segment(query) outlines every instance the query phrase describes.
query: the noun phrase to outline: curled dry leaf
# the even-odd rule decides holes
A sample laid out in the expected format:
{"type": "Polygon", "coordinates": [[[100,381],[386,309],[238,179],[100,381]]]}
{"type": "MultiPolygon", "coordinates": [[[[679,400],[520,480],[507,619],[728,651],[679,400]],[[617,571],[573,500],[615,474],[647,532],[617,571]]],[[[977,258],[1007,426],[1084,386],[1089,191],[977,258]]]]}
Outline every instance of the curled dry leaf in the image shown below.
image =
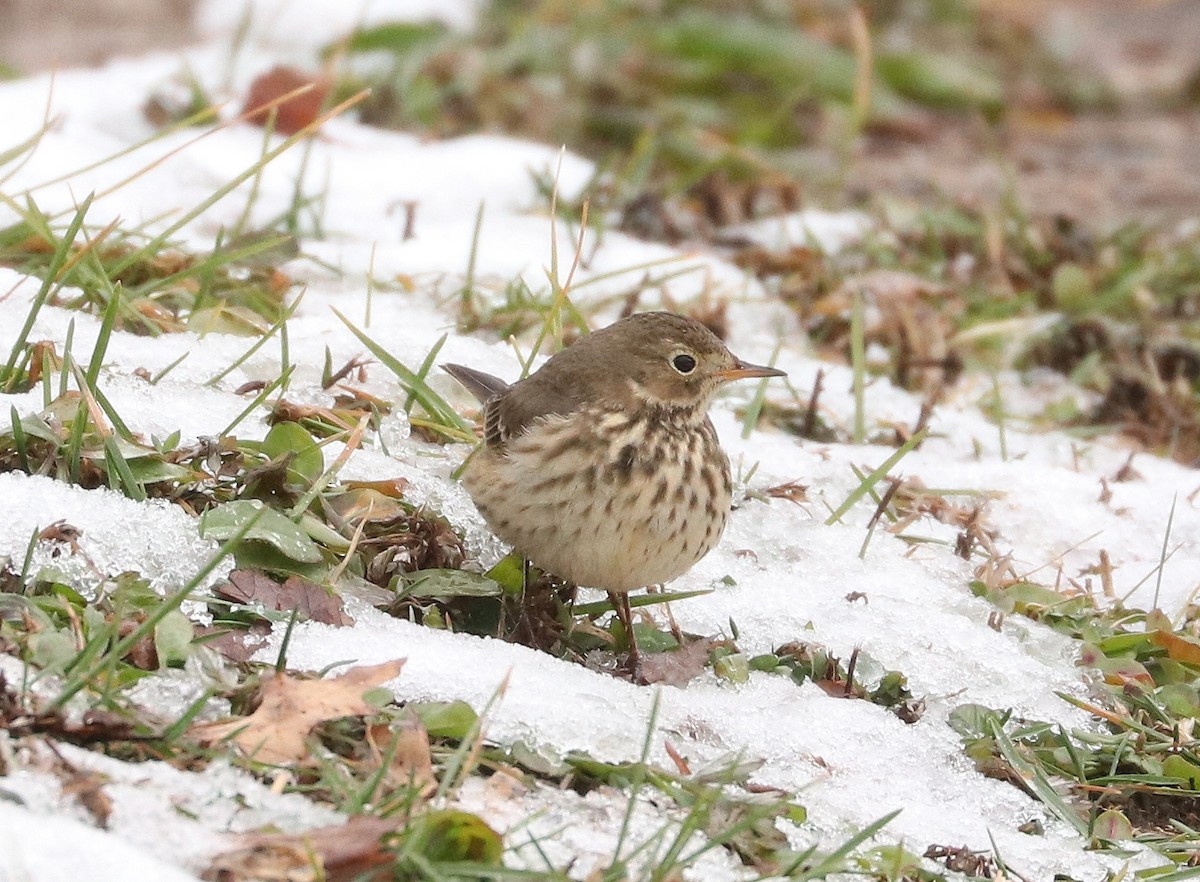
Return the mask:
{"type": "Polygon", "coordinates": [[[280,672],[262,683],[259,707],[249,716],[216,723],[192,726],[192,734],[205,744],[230,739],[253,760],[270,764],[280,764],[303,761],[309,754],[304,740],[317,723],[342,717],[372,714],[376,710],[362,699],[364,693],[397,677],[405,661],[401,659],[372,666],[356,667],[337,677],[324,680],[301,680],[280,672]]]}
{"type": "Polygon", "coordinates": [[[363,525],[359,548],[366,563],[365,577],[381,587],[388,587],[397,575],[418,570],[459,568],[465,558],[462,541],[445,518],[431,512],[416,508],[389,494],[388,489],[361,484],[325,501],[335,521],[340,520],[349,531],[363,525]]]}
{"type": "Polygon", "coordinates": [[[768,498],[779,498],[799,504],[808,501],[807,492],[809,486],[794,480],[772,486],[763,491],[768,498]]]}
{"type": "Polygon", "coordinates": [[[252,880],[288,880],[313,878],[314,862],[322,872],[320,877],[331,881],[376,877],[363,875],[372,869],[391,863],[395,855],[381,847],[383,837],[403,827],[403,821],[356,814],[343,825],[314,829],[301,834],[254,834],[243,836],[239,847],[215,857],[203,875],[204,879],[216,882],[248,882],[252,880]]]}

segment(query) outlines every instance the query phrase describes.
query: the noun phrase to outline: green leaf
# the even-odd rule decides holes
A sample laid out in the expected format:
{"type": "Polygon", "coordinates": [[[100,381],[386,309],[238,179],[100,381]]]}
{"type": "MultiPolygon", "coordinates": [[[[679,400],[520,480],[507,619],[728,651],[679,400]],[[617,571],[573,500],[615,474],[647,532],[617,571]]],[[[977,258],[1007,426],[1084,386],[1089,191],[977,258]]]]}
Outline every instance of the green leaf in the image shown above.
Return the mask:
{"type": "Polygon", "coordinates": [[[524,588],[524,560],[516,551],[506,555],[485,574],[500,585],[508,594],[519,595],[524,588]]]}
{"type": "Polygon", "coordinates": [[[274,460],[291,453],[295,455],[288,465],[288,481],[308,487],[324,472],[324,459],[321,449],[304,427],[295,422],[283,421],[273,426],[262,443],[262,451],[274,460]]]}
{"type": "Polygon", "coordinates": [[[736,684],[746,683],[749,679],[750,665],[745,655],[741,653],[734,653],[722,656],[715,660],[713,666],[714,672],[718,678],[736,684]]]}
{"type": "Polygon", "coordinates": [[[20,419],[19,423],[22,430],[26,436],[33,437],[57,445],[62,440],[49,425],[39,415],[30,415],[20,419]]]}
{"type": "Polygon", "coordinates": [[[160,667],[175,667],[182,666],[188,656],[194,635],[193,625],[187,616],[178,610],[174,610],[166,615],[154,628],[154,643],[160,667]]]}
{"type": "Polygon", "coordinates": [[[430,736],[463,740],[470,733],[478,718],[474,710],[466,703],[462,701],[451,702],[410,702],[405,707],[415,713],[430,736]]]}
{"type": "Polygon", "coordinates": [[[1200,767],[1177,754],[1171,754],[1162,761],[1162,774],[1167,777],[1178,779],[1187,788],[1194,790],[1200,785],[1200,767]]]}
{"type": "Polygon", "coordinates": [[[1051,284],[1052,293],[1055,304],[1061,309],[1067,312],[1085,312],[1094,302],[1093,284],[1087,271],[1078,264],[1068,261],[1059,265],[1054,271],[1051,284]]]}
{"type": "Polygon", "coordinates": [[[994,726],[1002,726],[1009,716],[980,704],[966,704],[955,708],[948,713],[947,724],[963,738],[977,738],[990,736],[994,726]]]}
{"type": "Polygon", "coordinates": [[[1179,717],[1195,717],[1200,718],[1200,692],[1193,686],[1183,683],[1170,683],[1160,688],[1156,694],[1167,710],[1173,715],[1179,717]]]}
{"type": "Polygon", "coordinates": [[[435,810],[419,815],[410,822],[405,839],[406,850],[415,850],[430,862],[470,861],[496,866],[500,864],[503,847],[502,838],[476,815],[464,811],[448,810],[435,810]]]}
{"type": "Polygon", "coordinates": [[[62,671],[75,659],[79,652],[74,639],[70,634],[63,631],[47,630],[29,636],[32,663],[42,670],[62,671]]]}
{"type": "Polygon", "coordinates": [[[499,583],[486,576],[461,570],[453,569],[432,568],[402,574],[403,586],[398,595],[405,597],[411,596],[442,599],[456,597],[497,597],[503,594],[504,590],[499,583]]]}
{"type": "Polygon", "coordinates": [[[332,551],[341,552],[347,551],[351,546],[351,541],[307,510],[300,517],[299,525],[308,536],[332,551]]]}
{"type": "Polygon", "coordinates": [[[1095,820],[1092,829],[1092,838],[1108,841],[1132,840],[1134,834],[1132,825],[1126,816],[1117,809],[1108,809],[1100,814],[1095,820]]]}
{"type": "Polygon", "coordinates": [[[233,552],[238,567],[242,569],[256,569],[275,574],[300,576],[318,584],[326,584],[330,572],[331,564],[323,558],[319,563],[306,563],[297,561],[265,542],[243,542],[239,543],[233,552]]]}
{"type": "Polygon", "coordinates": [[[772,653],[768,653],[755,656],[749,659],[749,666],[751,670],[766,672],[773,672],[780,666],[781,660],[779,656],[772,653]]]}
{"type": "Polygon", "coordinates": [[[205,512],[200,518],[200,536],[224,541],[233,536],[256,516],[260,518],[245,535],[245,539],[266,542],[292,560],[304,563],[319,563],[323,559],[319,548],[299,526],[275,510],[266,508],[259,500],[236,500],[216,507],[205,512]]]}
{"type": "Polygon", "coordinates": [[[1146,633],[1118,633],[1098,641],[1096,645],[1103,654],[1111,658],[1132,653],[1142,653],[1150,648],[1150,636],[1146,633]]]}
{"type": "Polygon", "coordinates": [[[977,108],[987,113],[995,114],[1003,111],[1005,104],[1004,86],[1001,80],[990,72],[956,57],[928,52],[913,52],[880,56],[875,61],[882,80],[902,95],[929,106],[952,109],[966,109],[977,108]]]}
{"type": "Polygon", "coordinates": [[[379,26],[357,29],[344,41],[323,51],[323,57],[342,51],[353,53],[384,51],[400,55],[406,54],[418,46],[444,35],[447,31],[446,26],[439,22],[412,23],[404,22],[390,22],[379,26]]]}
{"type": "Polygon", "coordinates": [[[143,485],[164,482],[181,482],[186,481],[194,476],[193,470],[185,466],[164,461],[150,457],[141,457],[126,460],[128,471],[137,482],[143,485]]]}

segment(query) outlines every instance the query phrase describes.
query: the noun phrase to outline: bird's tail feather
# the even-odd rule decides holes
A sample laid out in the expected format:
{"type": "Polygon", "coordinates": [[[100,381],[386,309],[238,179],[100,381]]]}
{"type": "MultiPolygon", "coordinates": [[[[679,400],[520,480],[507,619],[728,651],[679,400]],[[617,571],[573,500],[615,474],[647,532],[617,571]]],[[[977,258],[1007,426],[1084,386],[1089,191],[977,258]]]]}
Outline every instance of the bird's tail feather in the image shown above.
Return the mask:
{"type": "Polygon", "coordinates": [[[497,377],[465,366],[449,363],[445,363],[440,366],[461,384],[481,403],[485,403],[496,395],[501,393],[509,388],[509,384],[497,377]]]}

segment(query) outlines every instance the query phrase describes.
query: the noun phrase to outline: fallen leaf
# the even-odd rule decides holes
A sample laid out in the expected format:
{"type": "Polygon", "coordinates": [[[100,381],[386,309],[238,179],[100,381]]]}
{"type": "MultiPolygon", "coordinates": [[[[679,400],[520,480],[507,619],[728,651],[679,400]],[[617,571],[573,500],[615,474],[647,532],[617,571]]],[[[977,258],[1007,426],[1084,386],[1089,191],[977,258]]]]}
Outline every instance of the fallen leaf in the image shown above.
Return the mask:
{"type": "Polygon", "coordinates": [[[763,491],[768,497],[784,499],[798,504],[808,501],[807,493],[808,485],[800,484],[795,480],[772,486],[763,491]]]}
{"type": "MultiPolygon", "coordinates": [[[[343,825],[318,828],[299,834],[251,834],[240,837],[240,847],[214,857],[202,878],[222,882],[248,882],[252,880],[290,880],[314,877],[313,869],[322,870],[320,877],[332,882],[359,878],[374,879],[375,875],[364,875],[374,868],[390,864],[395,856],[381,847],[381,838],[405,826],[403,821],[356,814],[343,825]]],[[[390,874],[381,872],[380,879],[392,878],[390,874]]]]}
{"type": "MultiPolygon", "coordinates": [[[[215,857],[203,874],[203,878],[217,882],[290,882],[301,879],[323,878],[328,882],[383,882],[394,878],[396,854],[383,843],[389,835],[406,827],[404,820],[360,815],[352,817],[345,825],[319,828],[300,834],[253,834],[240,837],[240,847],[215,857]]],[[[408,821],[405,852],[419,855],[429,862],[471,862],[499,867],[503,846],[502,838],[477,816],[466,812],[451,810],[437,810],[419,814],[408,821]]]]}
{"type": "Polygon", "coordinates": [[[57,760],[54,770],[61,781],[61,791],[63,796],[73,798],[89,813],[98,828],[107,830],[113,807],[112,801],[103,788],[108,784],[108,777],[98,772],[78,768],[64,759],[54,750],[57,760]]]}
{"type": "Polygon", "coordinates": [[[230,739],[250,758],[268,764],[282,764],[301,761],[309,755],[305,740],[312,728],[321,722],[342,717],[373,714],[376,709],[361,699],[364,693],[396,677],[405,663],[402,659],[371,666],[356,667],[337,677],[325,680],[299,680],[285,673],[278,673],[262,684],[258,709],[248,716],[217,723],[201,724],[192,727],[192,733],[205,744],[230,739]]]}
{"type": "Polygon", "coordinates": [[[220,597],[238,603],[260,605],[266,609],[281,611],[295,610],[302,614],[300,618],[338,626],[352,625],[355,621],[344,611],[341,598],[336,594],[317,584],[300,576],[292,575],[282,585],[260,570],[241,569],[233,571],[225,582],[217,586],[213,591],[220,597]]]}
{"type": "Polygon", "coordinates": [[[298,575],[293,575],[288,577],[283,586],[285,594],[293,603],[295,608],[308,616],[311,620],[337,626],[354,625],[354,620],[344,611],[341,597],[319,585],[298,575]]]}
{"type": "Polygon", "coordinates": [[[1150,633],[1151,642],[1167,651],[1167,655],[1173,660],[1191,665],[1200,665],[1200,642],[1193,638],[1184,637],[1167,630],[1155,630],[1150,633]]]}
{"type": "Polygon", "coordinates": [[[259,619],[246,628],[220,627],[197,627],[196,632],[197,638],[229,660],[238,663],[249,661],[258,650],[266,645],[272,629],[271,624],[259,619]]]}
{"type": "Polygon", "coordinates": [[[254,79],[242,109],[248,122],[266,126],[273,112],[263,108],[268,104],[298,90],[307,89],[283,100],[274,107],[274,132],[285,135],[294,134],[312,123],[317,119],[330,92],[331,85],[327,78],[284,66],[278,66],[254,79]]]}
{"type": "Polygon", "coordinates": [[[385,781],[392,788],[413,787],[422,799],[428,798],[437,789],[437,782],[433,772],[429,736],[423,725],[415,718],[402,722],[394,729],[385,723],[368,727],[367,741],[377,768],[388,760],[385,781]]]}
{"type": "Polygon", "coordinates": [[[701,638],[673,651],[656,653],[644,656],[641,662],[641,674],[646,683],[659,683],[680,687],[701,674],[707,665],[710,650],[717,641],[710,638],[701,638]]]}

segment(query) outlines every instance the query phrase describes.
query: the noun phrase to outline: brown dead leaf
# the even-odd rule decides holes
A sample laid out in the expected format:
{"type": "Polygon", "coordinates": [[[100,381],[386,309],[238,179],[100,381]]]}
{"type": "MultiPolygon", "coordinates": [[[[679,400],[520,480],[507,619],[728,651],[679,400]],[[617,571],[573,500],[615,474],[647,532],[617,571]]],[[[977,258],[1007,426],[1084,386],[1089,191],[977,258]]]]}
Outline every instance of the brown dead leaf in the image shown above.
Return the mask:
{"type": "Polygon", "coordinates": [[[62,359],[58,356],[54,343],[50,341],[38,341],[31,346],[28,366],[28,382],[34,387],[42,381],[44,367],[48,366],[52,372],[56,372],[62,367],[62,359]]]}
{"type": "Polygon", "coordinates": [[[807,246],[793,245],[779,250],[769,249],[759,245],[750,245],[739,250],[732,255],[733,262],[740,267],[751,272],[760,279],[775,276],[794,274],[814,275],[819,271],[822,258],[817,251],[807,246]]]}
{"type": "Polygon", "coordinates": [[[799,183],[782,175],[761,175],[753,181],[734,181],[725,172],[718,170],[707,175],[691,187],[688,195],[700,205],[704,218],[717,227],[798,210],[802,202],[799,183]]]}
{"type": "Polygon", "coordinates": [[[196,725],[190,731],[202,742],[211,743],[229,738],[251,758],[269,765],[303,761],[308,755],[305,739],[314,726],[324,721],[343,717],[373,714],[375,709],[361,699],[364,693],[396,677],[405,663],[402,659],[371,666],[356,667],[335,678],[323,680],[301,680],[280,672],[262,683],[259,707],[249,716],[221,722],[196,725]]]}
{"type": "Polygon", "coordinates": [[[265,608],[280,611],[297,610],[303,619],[339,626],[353,625],[354,621],[344,610],[341,598],[315,583],[296,575],[291,576],[282,585],[263,572],[258,570],[234,570],[226,581],[213,589],[218,596],[237,603],[260,604],[265,608]]]}
{"type": "Polygon", "coordinates": [[[107,829],[114,805],[104,789],[109,780],[100,773],[72,768],[69,776],[64,776],[62,788],[62,796],[73,797],[85,809],[100,829],[107,829]]]}
{"type": "Polygon", "coordinates": [[[312,74],[284,66],[278,66],[256,78],[251,86],[243,108],[247,121],[266,126],[273,112],[263,107],[292,93],[296,93],[277,104],[274,109],[274,132],[285,135],[294,134],[312,123],[319,117],[322,107],[330,92],[331,84],[327,78],[318,74],[312,74]]]}
{"type": "MultiPolygon", "coordinates": [[[[142,670],[150,671],[159,670],[159,661],[153,635],[146,635],[129,647],[125,655],[124,659],[134,666],[142,670]]],[[[118,629],[119,636],[123,638],[133,633],[144,622],[144,617],[140,613],[138,617],[121,622],[118,629]]]]}
{"type": "Polygon", "coordinates": [[[1200,665],[1200,641],[1190,638],[1177,635],[1167,630],[1156,630],[1150,633],[1151,642],[1167,651],[1167,656],[1176,661],[1192,665],[1200,665]]]}
{"type": "Polygon", "coordinates": [[[682,756],[670,741],[664,741],[664,749],[674,764],[679,774],[683,776],[690,776],[692,772],[686,758],[682,756]]]}
{"type": "Polygon", "coordinates": [[[107,829],[113,806],[111,798],[105,793],[104,788],[108,781],[106,776],[98,772],[80,768],[65,759],[50,740],[46,743],[54,757],[52,769],[61,782],[62,796],[70,798],[74,798],[90,815],[99,829],[107,829]]]}
{"type": "Polygon", "coordinates": [[[77,554],[79,550],[78,541],[83,535],[83,531],[64,520],[60,519],[42,530],[37,537],[39,541],[63,543],[69,545],[77,554]]]}
{"type": "Polygon", "coordinates": [[[234,395],[245,395],[259,392],[267,386],[267,382],[263,380],[253,380],[241,385],[234,390],[234,395]]]}
{"type": "MultiPolygon", "coordinates": [[[[370,490],[392,499],[402,499],[409,485],[408,480],[402,477],[376,481],[349,481],[344,483],[348,491],[361,490],[370,490]]],[[[342,512],[344,516],[348,516],[346,512],[342,512]]]]}
{"type": "Polygon", "coordinates": [[[215,857],[202,876],[211,882],[292,882],[299,879],[323,878],[331,882],[358,879],[370,880],[392,878],[385,868],[377,874],[366,875],[374,868],[389,865],[395,856],[381,848],[381,838],[403,827],[403,821],[356,814],[344,825],[314,829],[301,834],[252,834],[241,837],[240,847],[215,857]]]}
{"type": "Polygon", "coordinates": [[[700,638],[673,651],[657,653],[643,657],[641,664],[641,674],[646,684],[659,683],[680,687],[701,674],[706,667],[710,650],[718,641],[712,638],[700,638]]]}
{"type": "Polygon", "coordinates": [[[422,799],[428,798],[437,789],[437,782],[433,772],[429,735],[419,720],[401,721],[398,728],[394,729],[386,724],[380,724],[368,727],[366,739],[377,768],[390,756],[384,782],[392,788],[411,787],[417,790],[422,799]]]}
{"type": "Polygon", "coordinates": [[[203,642],[229,660],[238,663],[247,662],[261,648],[265,646],[272,629],[270,623],[260,620],[254,622],[247,628],[207,627],[196,627],[196,637],[205,638],[203,642]]]}
{"type": "Polygon", "coordinates": [[[808,486],[793,480],[789,482],[784,483],[767,488],[764,492],[767,497],[784,499],[799,504],[808,501],[807,494],[808,486]]]}
{"type": "Polygon", "coordinates": [[[300,576],[292,575],[285,582],[283,586],[284,592],[291,598],[297,609],[306,614],[311,620],[337,626],[354,625],[354,620],[344,611],[341,597],[316,584],[300,576]]]}

